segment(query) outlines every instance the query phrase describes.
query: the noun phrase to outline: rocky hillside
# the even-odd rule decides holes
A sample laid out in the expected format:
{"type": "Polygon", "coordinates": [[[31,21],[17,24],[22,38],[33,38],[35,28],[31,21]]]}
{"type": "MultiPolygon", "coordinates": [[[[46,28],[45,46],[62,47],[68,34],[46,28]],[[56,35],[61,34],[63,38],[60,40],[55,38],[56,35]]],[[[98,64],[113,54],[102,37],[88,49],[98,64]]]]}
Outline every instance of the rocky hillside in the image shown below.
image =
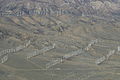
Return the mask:
{"type": "Polygon", "coordinates": [[[33,15],[37,14],[40,15],[56,15],[54,14],[59,15],[68,14],[76,16],[94,16],[92,15],[97,16],[107,16],[112,14],[117,15],[119,15],[120,11],[120,1],[118,0],[0,0],[0,10],[1,15],[15,15],[19,16],[24,15],[33,15]]]}
{"type": "Polygon", "coordinates": [[[0,0],[0,58],[0,80],[101,80],[101,76],[103,80],[120,80],[120,14],[119,16],[120,10],[120,0],[0,0]]]}

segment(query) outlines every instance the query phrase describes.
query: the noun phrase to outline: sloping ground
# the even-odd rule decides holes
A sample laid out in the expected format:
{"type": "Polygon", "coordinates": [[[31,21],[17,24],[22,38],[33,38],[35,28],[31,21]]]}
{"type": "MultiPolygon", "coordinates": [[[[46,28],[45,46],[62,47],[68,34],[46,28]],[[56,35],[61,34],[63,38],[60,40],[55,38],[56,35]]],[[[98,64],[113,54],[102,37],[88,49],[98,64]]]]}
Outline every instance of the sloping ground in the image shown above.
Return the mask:
{"type": "Polygon", "coordinates": [[[104,16],[119,15],[120,13],[120,1],[118,0],[114,1],[116,0],[5,0],[1,0],[0,3],[0,16],[9,15],[19,16],[24,15],[35,15],[37,14],[42,15],[47,12],[47,14],[51,15],[55,15],[56,13],[56,12],[60,14],[61,16],[61,12],[63,14],[67,14],[75,16],[86,16],[90,15],[91,17],[91,15],[104,16]],[[55,14],[53,14],[54,12],[55,14]]]}
{"type": "Polygon", "coordinates": [[[94,17],[78,17],[72,18],[69,16],[52,17],[44,16],[45,17],[37,16],[24,16],[22,17],[1,17],[0,20],[0,49],[1,51],[7,49],[13,48],[18,46],[24,44],[26,40],[31,40],[31,45],[21,51],[12,54],[12,53],[8,54],[9,56],[8,61],[3,64],[0,64],[0,80],[119,80],[120,78],[120,70],[119,72],[120,65],[119,61],[120,59],[120,55],[118,51],[117,47],[120,46],[120,34],[119,36],[120,30],[120,22],[119,18],[111,19],[107,20],[94,17]],[[83,49],[93,40],[97,39],[101,41],[92,46],[91,47],[88,51],[85,51],[79,55],[71,57],[63,62],[53,66],[48,69],[46,69],[46,64],[47,64],[53,60],[60,58],[65,55],[82,48],[83,49]],[[40,50],[44,48],[53,44],[54,43],[56,43],[55,48],[47,52],[43,53],[32,58],[28,59],[27,58],[28,55],[36,50],[40,50]],[[110,57],[110,58],[99,65],[96,65],[95,62],[99,58],[108,54],[110,50],[116,50],[115,54],[110,57]]]}

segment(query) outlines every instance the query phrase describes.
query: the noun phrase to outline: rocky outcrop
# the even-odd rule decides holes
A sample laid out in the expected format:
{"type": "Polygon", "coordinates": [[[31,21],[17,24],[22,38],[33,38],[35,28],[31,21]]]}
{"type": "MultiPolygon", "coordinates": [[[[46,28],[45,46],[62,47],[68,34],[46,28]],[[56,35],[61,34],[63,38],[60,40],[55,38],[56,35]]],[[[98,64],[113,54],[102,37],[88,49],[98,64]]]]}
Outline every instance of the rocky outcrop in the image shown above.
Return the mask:
{"type": "Polygon", "coordinates": [[[85,15],[83,16],[90,15],[88,16],[94,15],[98,15],[96,16],[103,15],[101,16],[114,13],[119,13],[120,2],[117,0],[43,0],[45,1],[39,0],[18,0],[20,1],[16,0],[3,0],[5,1],[1,1],[0,8],[1,11],[0,12],[2,16],[5,15],[12,15],[16,16],[29,15],[35,15],[33,14],[42,15],[55,15],[52,13],[59,14],[57,13],[62,13],[62,15],[65,14],[69,14],[77,16],[85,15]]]}

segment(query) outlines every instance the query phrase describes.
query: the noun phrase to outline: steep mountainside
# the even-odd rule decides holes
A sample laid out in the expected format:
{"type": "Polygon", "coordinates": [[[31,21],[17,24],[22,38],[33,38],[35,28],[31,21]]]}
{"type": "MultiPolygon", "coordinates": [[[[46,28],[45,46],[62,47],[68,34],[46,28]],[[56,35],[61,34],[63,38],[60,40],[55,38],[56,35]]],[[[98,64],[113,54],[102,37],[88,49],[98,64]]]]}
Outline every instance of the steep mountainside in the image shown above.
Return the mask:
{"type": "Polygon", "coordinates": [[[0,5],[1,15],[11,14],[18,15],[18,16],[21,15],[26,15],[24,14],[31,15],[29,14],[34,15],[34,14],[43,15],[50,14],[58,12],[59,14],[63,13],[61,14],[69,14],[77,16],[82,16],[80,15],[87,16],[91,16],[95,15],[100,16],[105,16],[113,14],[119,14],[120,12],[120,1],[118,0],[1,0],[0,5]],[[61,11],[62,9],[62,13],[61,11]]]}

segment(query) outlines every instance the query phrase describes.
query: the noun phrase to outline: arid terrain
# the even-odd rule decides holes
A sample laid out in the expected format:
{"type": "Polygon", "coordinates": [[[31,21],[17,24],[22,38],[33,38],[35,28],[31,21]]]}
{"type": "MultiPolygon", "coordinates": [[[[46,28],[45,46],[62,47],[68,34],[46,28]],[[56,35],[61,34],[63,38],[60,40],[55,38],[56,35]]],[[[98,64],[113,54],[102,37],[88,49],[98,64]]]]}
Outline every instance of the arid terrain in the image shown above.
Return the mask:
{"type": "Polygon", "coordinates": [[[118,0],[60,0],[43,0],[45,1],[35,0],[0,0],[0,31],[0,80],[120,80],[120,22],[120,1],[118,0]],[[43,10],[49,10],[50,9],[51,14],[43,10]],[[102,4],[102,9],[101,7],[102,4]]]}

